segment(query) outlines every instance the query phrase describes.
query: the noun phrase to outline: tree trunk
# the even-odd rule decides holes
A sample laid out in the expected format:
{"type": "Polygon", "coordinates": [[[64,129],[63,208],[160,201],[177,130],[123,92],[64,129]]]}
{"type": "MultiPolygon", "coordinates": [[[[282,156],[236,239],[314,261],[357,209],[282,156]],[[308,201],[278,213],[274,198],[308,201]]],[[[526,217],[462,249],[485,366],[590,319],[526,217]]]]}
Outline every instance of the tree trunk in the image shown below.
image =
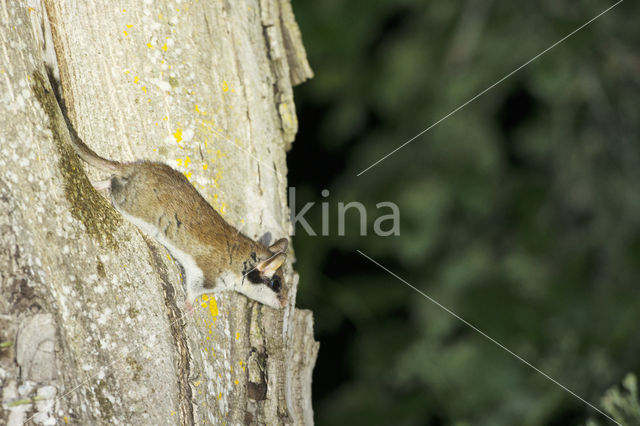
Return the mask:
{"type": "Polygon", "coordinates": [[[286,198],[286,153],[298,129],[291,87],[312,76],[288,0],[131,2],[93,1],[80,6],[70,0],[4,1],[0,1],[0,279],[0,382],[2,402],[0,419],[17,426],[27,421],[37,424],[253,424],[312,423],[311,375],[319,344],[313,340],[311,312],[294,309],[298,278],[290,264],[286,267],[290,302],[283,311],[265,307],[234,293],[205,296],[191,314],[184,310],[184,293],[179,268],[164,249],[122,218],[103,195],[94,190],[89,181],[108,177],[83,165],[72,151],[68,132],[45,71],[44,61],[60,74],[61,94],[74,127],[89,146],[105,157],[123,161],[143,159],[165,162],[182,172],[225,219],[254,240],[268,230],[276,239],[291,234],[286,198]]]}

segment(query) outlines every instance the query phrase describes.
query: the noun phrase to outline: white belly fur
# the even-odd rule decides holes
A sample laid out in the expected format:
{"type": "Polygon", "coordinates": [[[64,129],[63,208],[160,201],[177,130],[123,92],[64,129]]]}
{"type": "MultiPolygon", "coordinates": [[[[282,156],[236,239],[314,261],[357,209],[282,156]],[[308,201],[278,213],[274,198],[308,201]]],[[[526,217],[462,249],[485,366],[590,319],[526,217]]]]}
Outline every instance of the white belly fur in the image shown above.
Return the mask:
{"type": "Polygon", "coordinates": [[[187,297],[187,303],[192,305],[197,297],[205,293],[212,293],[227,290],[235,290],[254,300],[277,309],[281,307],[278,297],[272,290],[263,285],[250,284],[243,276],[227,271],[223,272],[215,281],[215,289],[204,289],[203,285],[204,281],[203,269],[199,268],[195,260],[192,256],[176,247],[158,228],[139,218],[128,214],[115,207],[128,221],[135,225],[146,234],[153,238],[165,247],[177,261],[181,264],[185,271],[185,277],[187,297]],[[240,286],[236,285],[241,282],[240,286]]]}

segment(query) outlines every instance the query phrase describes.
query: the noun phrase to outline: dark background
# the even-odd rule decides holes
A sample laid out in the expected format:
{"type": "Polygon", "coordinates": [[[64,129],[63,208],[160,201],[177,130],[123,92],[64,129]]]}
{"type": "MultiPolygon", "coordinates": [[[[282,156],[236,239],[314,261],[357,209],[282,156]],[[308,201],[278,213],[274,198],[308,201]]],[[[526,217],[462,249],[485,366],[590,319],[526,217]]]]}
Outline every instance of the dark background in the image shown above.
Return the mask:
{"type": "Polygon", "coordinates": [[[640,8],[637,1],[623,3],[360,177],[356,174],[613,4],[605,1],[409,0],[292,0],[315,78],[295,89],[300,130],[289,156],[289,183],[296,188],[297,211],[307,202],[317,202],[305,217],[320,235],[321,202],[329,203],[330,236],[309,236],[299,225],[293,241],[301,280],[297,305],[314,310],[316,338],[322,343],[312,383],[316,424],[473,425],[583,425],[591,418],[602,424],[614,424],[355,252],[363,251],[598,407],[607,389],[620,384],[627,373],[640,373],[640,112],[640,8]],[[389,211],[375,209],[379,201],[393,201],[401,208],[400,236],[377,237],[372,222],[389,211]],[[368,236],[359,236],[358,213],[350,210],[346,236],[338,237],[337,202],[361,201],[367,208],[368,236]]]}

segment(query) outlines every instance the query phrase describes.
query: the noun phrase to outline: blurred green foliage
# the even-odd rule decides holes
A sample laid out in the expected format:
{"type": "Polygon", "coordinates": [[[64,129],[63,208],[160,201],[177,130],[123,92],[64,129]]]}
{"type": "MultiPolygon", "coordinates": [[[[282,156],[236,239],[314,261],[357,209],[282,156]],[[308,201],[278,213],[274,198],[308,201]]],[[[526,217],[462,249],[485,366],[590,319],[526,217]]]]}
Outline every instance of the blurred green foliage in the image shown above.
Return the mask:
{"type": "MultiPolygon", "coordinates": [[[[613,387],[607,391],[605,396],[602,399],[602,405],[615,421],[623,425],[640,425],[640,397],[638,391],[637,379],[634,374],[629,374],[624,379],[622,385],[623,389],[621,390],[617,387],[613,387]]],[[[593,420],[587,421],[587,426],[598,426],[603,423],[593,420]]]]}
{"type": "MultiPolygon", "coordinates": [[[[612,4],[601,0],[546,0],[531,2],[476,0],[326,0],[319,2],[292,0],[315,77],[295,90],[301,129],[290,157],[290,184],[297,187],[297,208],[309,200],[331,204],[331,236],[310,237],[299,227],[294,242],[301,281],[297,304],[314,310],[321,348],[314,378],[314,407],[317,424],[472,425],[550,425],[583,424],[597,413],[355,252],[362,250],[590,402],[597,402],[608,387],[621,381],[627,372],[640,372],[640,150],[640,47],[639,3],[625,2],[361,176],[355,175],[612,4]],[[372,233],[377,201],[395,201],[401,209],[401,236],[378,238],[372,233]],[[368,205],[369,236],[358,236],[358,215],[350,213],[346,237],[337,236],[336,203],[358,200],[368,205]],[[326,200],[319,195],[325,187],[332,192],[326,200]]],[[[321,210],[316,206],[305,217],[320,230],[321,210]]]]}

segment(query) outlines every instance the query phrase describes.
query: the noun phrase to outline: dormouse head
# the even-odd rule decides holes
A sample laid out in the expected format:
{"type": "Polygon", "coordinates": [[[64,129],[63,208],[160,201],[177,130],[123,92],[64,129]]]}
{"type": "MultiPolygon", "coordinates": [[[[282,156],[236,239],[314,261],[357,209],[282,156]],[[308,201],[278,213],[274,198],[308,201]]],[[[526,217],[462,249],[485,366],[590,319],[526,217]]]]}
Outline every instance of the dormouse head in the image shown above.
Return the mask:
{"type": "Polygon", "coordinates": [[[286,253],[288,246],[287,238],[283,238],[278,240],[267,248],[261,247],[260,253],[255,253],[255,258],[251,260],[253,265],[246,274],[247,285],[243,285],[244,293],[249,297],[263,304],[276,308],[282,308],[286,303],[286,292],[282,267],[286,259],[286,253]]]}

